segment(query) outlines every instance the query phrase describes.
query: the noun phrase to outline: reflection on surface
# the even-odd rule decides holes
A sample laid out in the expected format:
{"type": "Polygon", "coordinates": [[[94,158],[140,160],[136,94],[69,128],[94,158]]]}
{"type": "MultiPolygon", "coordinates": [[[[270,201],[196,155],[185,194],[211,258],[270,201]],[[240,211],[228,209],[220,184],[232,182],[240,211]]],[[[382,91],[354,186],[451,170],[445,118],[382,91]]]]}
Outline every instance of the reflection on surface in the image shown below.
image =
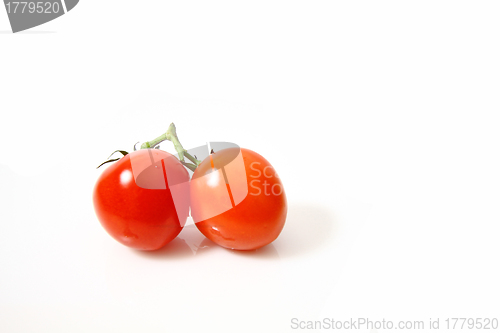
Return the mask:
{"type": "Polygon", "coordinates": [[[180,259],[187,257],[192,256],[192,252],[191,249],[183,238],[177,237],[161,249],[154,251],[144,251],[132,249],[131,251],[140,256],[152,259],[163,259],[167,260],[180,259]]]}
{"type": "Polygon", "coordinates": [[[239,256],[260,259],[280,259],[280,257],[276,248],[273,243],[272,243],[260,248],[255,250],[245,251],[238,251],[226,249],[228,251],[237,256],[239,256]]]}
{"type": "Polygon", "coordinates": [[[260,249],[249,251],[237,251],[223,248],[203,236],[199,231],[194,224],[187,225],[179,235],[179,236],[160,250],[150,252],[146,251],[132,250],[137,255],[153,259],[161,259],[168,260],[187,257],[194,256],[211,252],[227,252],[233,255],[251,258],[262,259],[278,259],[305,255],[309,255],[327,245],[333,241],[336,228],[334,217],[327,208],[319,205],[311,204],[297,203],[289,205],[287,220],[283,231],[276,241],[260,249]]]}
{"type": "Polygon", "coordinates": [[[270,244],[260,249],[249,251],[239,251],[222,248],[201,234],[194,224],[192,224],[185,227],[178,237],[159,250],[155,251],[143,251],[130,249],[133,253],[150,259],[169,260],[194,256],[211,252],[228,252],[232,254],[246,257],[250,257],[266,259],[274,258],[279,259],[278,252],[273,244],[270,244]]]}
{"type": "MultiPolygon", "coordinates": [[[[123,304],[165,304],[165,300],[176,300],[175,305],[182,304],[187,311],[206,307],[206,302],[196,302],[202,294],[204,300],[217,300],[231,304],[236,302],[240,305],[234,314],[243,311],[254,310],[256,304],[263,305],[262,314],[274,315],[276,310],[286,305],[290,310],[306,305],[314,313],[322,304],[315,295],[319,294],[320,282],[317,288],[313,286],[298,292],[289,274],[303,274],[307,276],[313,276],[316,281],[331,281],[339,271],[326,269],[317,277],[318,272],[311,268],[318,267],[314,262],[322,259],[333,239],[334,224],[332,216],[325,207],[308,204],[291,204],[285,229],[276,241],[262,248],[251,251],[235,251],[223,248],[204,237],[194,224],[187,225],[177,238],[158,251],[148,252],[130,249],[118,244],[110,245],[105,270],[107,290],[113,298],[123,304]],[[260,304],[264,298],[266,304],[260,304]]],[[[329,264],[335,265],[335,258],[330,256],[329,264]]]]}

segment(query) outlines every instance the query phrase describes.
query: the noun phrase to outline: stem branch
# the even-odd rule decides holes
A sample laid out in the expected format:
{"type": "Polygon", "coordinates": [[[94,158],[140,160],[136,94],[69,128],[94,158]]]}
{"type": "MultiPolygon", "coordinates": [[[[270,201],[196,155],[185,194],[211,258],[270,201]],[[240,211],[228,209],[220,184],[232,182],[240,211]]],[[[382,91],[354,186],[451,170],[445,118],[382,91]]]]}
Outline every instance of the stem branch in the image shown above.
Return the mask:
{"type": "Polygon", "coordinates": [[[186,151],[183,147],[179,140],[176,132],[176,128],[174,124],[175,123],[171,123],[169,127],[165,133],[153,140],[145,142],[141,145],[141,149],[153,148],[162,142],[167,140],[173,142],[175,149],[178,153],[179,159],[183,165],[193,171],[201,162],[186,151]],[[193,164],[185,162],[184,156],[193,163],[193,164]]]}

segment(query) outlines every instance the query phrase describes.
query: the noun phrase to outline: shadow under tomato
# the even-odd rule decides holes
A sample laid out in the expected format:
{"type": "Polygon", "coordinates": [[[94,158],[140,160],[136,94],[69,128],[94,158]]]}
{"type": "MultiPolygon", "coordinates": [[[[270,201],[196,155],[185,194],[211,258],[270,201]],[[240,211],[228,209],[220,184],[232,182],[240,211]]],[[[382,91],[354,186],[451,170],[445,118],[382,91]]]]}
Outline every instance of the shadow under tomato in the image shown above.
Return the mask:
{"type": "Polygon", "coordinates": [[[273,243],[281,258],[293,257],[297,256],[306,255],[319,250],[333,240],[336,227],[335,219],[331,212],[325,207],[320,205],[307,203],[293,203],[289,205],[286,223],[282,232],[278,239],[273,243]]]}

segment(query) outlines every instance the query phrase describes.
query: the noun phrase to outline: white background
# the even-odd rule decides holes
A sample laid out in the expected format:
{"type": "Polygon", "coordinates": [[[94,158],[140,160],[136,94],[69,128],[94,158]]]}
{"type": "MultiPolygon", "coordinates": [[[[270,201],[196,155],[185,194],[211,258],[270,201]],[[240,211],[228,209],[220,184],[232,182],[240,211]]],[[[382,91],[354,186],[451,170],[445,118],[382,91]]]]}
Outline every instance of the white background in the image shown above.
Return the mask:
{"type": "Polygon", "coordinates": [[[367,317],[373,320],[425,320],[452,317],[499,317],[500,190],[499,124],[500,52],[500,4],[495,1],[344,1],[93,1],[83,0],[69,14],[24,33],[11,34],[6,12],[0,9],[0,332],[289,332],[292,317],[302,321],[367,317]],[[149,140],[163,133],[173,120],[184,147],[196,147],[208,141],[230,141],[259,152],[273,164],[283,180],[289,201],[289,214],[284,231],[275,243],[252,253],[231,252],[206,241],[192,224],[178,238],[157,253],[141,253],[122,246],[106,234],[95,217],[92,205],[92,188],[101,170],[94,169],[115,149],[130,149],[135,142],[149,140]]]}

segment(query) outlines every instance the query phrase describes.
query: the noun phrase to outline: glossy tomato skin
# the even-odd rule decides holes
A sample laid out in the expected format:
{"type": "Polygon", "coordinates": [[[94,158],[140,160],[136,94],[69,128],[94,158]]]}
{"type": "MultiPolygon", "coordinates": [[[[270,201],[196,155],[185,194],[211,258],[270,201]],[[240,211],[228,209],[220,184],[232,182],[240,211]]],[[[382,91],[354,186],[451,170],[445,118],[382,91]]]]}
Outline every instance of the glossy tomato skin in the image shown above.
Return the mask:
{"type": "Polygon", "coordinates": [[[161,248],[176,237],[182,229],[187,219],[189,206],[189,174],[176,158],[166,152],[155,149],[141,149],[125,156],[118,161],[108,166],[99,177],[94,188],[93,201],[96,214],[102,226],[115,240],[129,247],[142,250],[155,250],[161,248]],[[177,191],[177,206],[175,205],[169,183],[186,184],[187,191],[183,190],[181,194],[177,191]]]}
{"type": "Polygon", "coordinates": [[[269,162],[259,154],[248,149],[238,148],[228,148],[216,152],[204,160],[195,171],[190,184],[191,204],[191,214],[198,229],[208,238],[222,247],[238,250],[253,250],[264,246],[272,242],[278,237],[284,226],[287,213],[287,201],[282,182],[269,162]]]}

